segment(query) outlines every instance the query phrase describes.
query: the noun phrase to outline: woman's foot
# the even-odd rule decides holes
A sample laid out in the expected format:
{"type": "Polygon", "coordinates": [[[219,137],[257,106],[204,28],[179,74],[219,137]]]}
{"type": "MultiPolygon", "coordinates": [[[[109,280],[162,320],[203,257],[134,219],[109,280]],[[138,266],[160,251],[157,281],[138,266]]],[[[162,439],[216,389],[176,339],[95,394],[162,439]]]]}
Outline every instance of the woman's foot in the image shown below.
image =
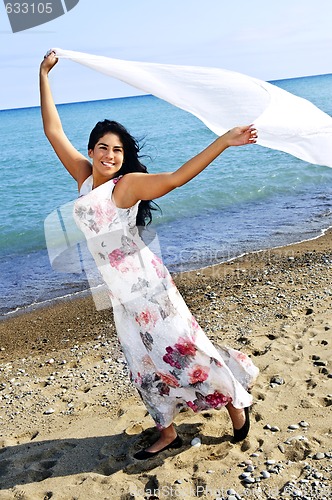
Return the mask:
{"type": "Polygon", "coordinates": [[[231,442],[236,443],[245,439],[249,432],[250,427],[249,408],[239,409],[235,408],[231,403],[226,406],[233,424],[233,438],[231,442]]]}
{"type": "Polygon", "coordinates": [[[160,434],[160,438],[154,443],[149,447],[136,453],[133,457],[139,460],[144,460],[155,456],[161,452],[173,448],[180,448],[182,445],[182,440],[177,434],[173,424],[167,428],[163,429],[160,434]]]}

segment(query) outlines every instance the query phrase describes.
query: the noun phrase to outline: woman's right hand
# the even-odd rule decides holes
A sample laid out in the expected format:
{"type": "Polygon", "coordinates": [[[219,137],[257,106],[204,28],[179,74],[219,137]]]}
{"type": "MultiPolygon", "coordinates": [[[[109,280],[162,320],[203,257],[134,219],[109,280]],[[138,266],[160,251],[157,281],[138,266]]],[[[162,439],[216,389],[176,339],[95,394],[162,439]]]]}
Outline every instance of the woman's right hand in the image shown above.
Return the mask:
{"type": "Polygon", "coordinates": [[[49,51],[48,51],[44,57],[43,61],[41,63],[40,68],[40,72],[43,73],[48,74],[51,69],[56,65],[58,61],[58,57],[56,55],[55,51],[51,50],[49,51]]]}

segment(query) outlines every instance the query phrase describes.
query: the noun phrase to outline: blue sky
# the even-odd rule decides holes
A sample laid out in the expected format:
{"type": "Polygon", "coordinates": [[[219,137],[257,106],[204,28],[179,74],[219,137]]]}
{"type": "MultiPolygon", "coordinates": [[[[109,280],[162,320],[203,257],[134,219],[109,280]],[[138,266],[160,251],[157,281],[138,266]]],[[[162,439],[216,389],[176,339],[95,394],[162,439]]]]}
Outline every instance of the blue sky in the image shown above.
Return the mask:
{"type": "MultiPolygon", "coordinates": [[[[63,16],[39,27],[13,34],[2,1],[0,5],[0,66],[1,78],[0,109],[34,106],[39,105],[38,86],[38,71],[40,62],[47,49],[54,47],[131,60],[219,67],[244,73],[267,81],[310,75],[332,73],[332,0],[279,0],[275,2],[260,0],[230,2],[222,0],[124,0],[120,1],[104,0],[80,0],[77,6],[63,16]]],[[[52,86],[56,103],[103,99],[138,94],[135,89],[69,61],[61,61],[52,72],[52,86]]]]}

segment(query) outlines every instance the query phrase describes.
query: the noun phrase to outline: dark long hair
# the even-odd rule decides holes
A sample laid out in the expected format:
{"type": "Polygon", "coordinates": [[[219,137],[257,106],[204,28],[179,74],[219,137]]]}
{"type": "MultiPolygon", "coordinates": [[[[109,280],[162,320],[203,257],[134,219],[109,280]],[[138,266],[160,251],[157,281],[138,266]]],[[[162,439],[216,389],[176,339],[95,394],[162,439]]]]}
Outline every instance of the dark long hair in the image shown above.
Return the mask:
{"type": "MultiPolygon", "coordinates": [[[[118,135],[123,145],[124,151],[124,160],[120,170],[117,172],[117,177],[128,173],[137,172],[148,173],[146,166],[139,161],[140,146],[138,142],[127,130],[124,126],[117,122],[106,119],[102,121],[99,121],[91,131],[88,144],[88,150],[93,149],[97,143],[105,134],[110,133],[118,135]]],[[[145,226],[151,223],[152,219],[151,211],[160,209],[156,203],[151,200],[142,200],[139,204],[136,220],[137,226],[145,226]]]]}

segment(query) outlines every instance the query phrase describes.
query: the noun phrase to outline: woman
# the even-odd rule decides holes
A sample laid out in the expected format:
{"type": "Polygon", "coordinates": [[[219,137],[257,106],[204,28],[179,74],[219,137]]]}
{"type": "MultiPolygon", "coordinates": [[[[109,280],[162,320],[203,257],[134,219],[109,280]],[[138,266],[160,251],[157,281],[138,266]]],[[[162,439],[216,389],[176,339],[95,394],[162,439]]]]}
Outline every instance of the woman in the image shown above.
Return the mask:
{"type": "Polygon", "coordinates": [[[159,440],[133,456],[140,460],[150,458],[170,448],[181,448],[182,442],[173,424],[174,416],[184,407],[199,411],[226,406],[233,424],[233,443],[243,440],[249,432],[249,407],[253,400],[248,391],[258,375],[258,370],[246,355],[227,347],[217,349],[208,339],[191,314],[163,263],[143,244],[136,227],[151,218],[150,200],[160,197],[188,182],[202,171],[228,147],[256,143],[257,131],[253,126],[236,127],[217,139],[203,151],[173,172],[149,174],[138,158],[139,149],[136,141],[120,124],[106,120],[98,123],[91,133],[88,148],[89,161],[72,146],[64,132],[52,96],[48,80],[48,73],[58,61],[55,52],[49,52],[40,65],[41,110],[45,133],[60,160],[78,184],[80,198],[76,201],[74,211],[75,221],[85,235],[89,249],[108,288],[112,302],[115,323],[119,339],[130,370],[130,376],[160,432],[159,440]]]}

